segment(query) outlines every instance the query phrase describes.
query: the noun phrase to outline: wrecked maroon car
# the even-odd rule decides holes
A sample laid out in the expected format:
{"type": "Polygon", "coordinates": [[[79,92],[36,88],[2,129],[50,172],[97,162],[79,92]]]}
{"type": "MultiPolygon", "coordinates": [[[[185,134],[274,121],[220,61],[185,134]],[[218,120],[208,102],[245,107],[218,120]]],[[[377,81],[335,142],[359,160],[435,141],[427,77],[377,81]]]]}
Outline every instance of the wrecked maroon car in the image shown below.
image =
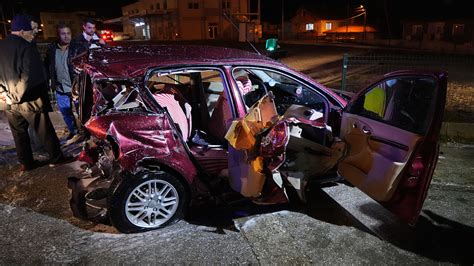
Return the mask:
{"type": "Polygon", "coordinates": [[[75,65],[82,69],[79,83],[80,119],[90,135],[79,157],[88,175],[70,179],[69,186],[73,191],[71,206],[75,215],[91,219],[105,216],[120,232],[137,232],[163,227],[183,217],[194,199],[201,196],[220,197],[219,187],[224,183],[243,196],[258,204],[283,203],[293,199],[305,201],[307,184],[337,180],[342,177],[407,222],[416,222],[428,189],[438,156],[438,140],[444,108],[447,82],[446,73],[400,71],[388,74],[359,92],[348,102],[312,79],[280,63],[257,54],[225,48],[194,46],[133,46],[105,48],[77,61],[75,65]]]}

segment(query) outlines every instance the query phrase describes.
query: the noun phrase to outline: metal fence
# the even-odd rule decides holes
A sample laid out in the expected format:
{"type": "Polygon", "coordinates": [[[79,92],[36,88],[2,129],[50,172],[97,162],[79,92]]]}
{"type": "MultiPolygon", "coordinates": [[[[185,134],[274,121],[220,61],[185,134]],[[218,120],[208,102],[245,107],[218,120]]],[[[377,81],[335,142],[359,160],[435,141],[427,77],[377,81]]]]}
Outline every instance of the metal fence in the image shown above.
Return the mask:
{"type": "Polygon", "coordinates": [[[385,74],[394,71],[412,69],[426,70],[447,71],[449,76],[450,81],[465,83],[474,83],[474,71],[472,71],[474,64],[474,56],[462,55],[417,54],[397,52],[389,53],[372,53],[357,55],[344,54],[343,59],[341,80],[340,81],[340,89],[344,91],[356,92],[362,89],[371,82],[385,74]]]}

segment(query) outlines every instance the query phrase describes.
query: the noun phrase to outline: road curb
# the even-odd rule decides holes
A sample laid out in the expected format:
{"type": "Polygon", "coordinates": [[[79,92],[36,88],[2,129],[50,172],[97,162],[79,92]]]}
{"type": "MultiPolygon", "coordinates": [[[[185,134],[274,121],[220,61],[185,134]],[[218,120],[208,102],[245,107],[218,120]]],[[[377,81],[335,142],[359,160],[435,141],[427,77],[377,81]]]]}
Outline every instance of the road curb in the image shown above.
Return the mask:
{"type": "Polygon", "coordinates": [[[474,142],[474,123],[470,123],[450,122],[443,122],[442,125],[440,134],[442,138],[450,140],[457,140],[465,142],[465,141],[470,142],[474,142]]]}

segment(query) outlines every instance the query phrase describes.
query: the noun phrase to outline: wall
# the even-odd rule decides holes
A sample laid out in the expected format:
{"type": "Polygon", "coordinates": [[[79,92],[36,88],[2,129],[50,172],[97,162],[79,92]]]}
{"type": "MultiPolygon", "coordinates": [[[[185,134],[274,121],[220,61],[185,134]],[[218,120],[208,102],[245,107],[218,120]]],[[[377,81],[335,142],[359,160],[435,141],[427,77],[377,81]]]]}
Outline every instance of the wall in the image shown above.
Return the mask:
{"type": "Polygon", "coordinates": [[[91,16],[89,17],[94,17],[96,13],[87,11],[85,12],[63,13],[51,12],[40,12],[40,16],[41,24],[43,24],[43,38],[47,40],[50,39],[55,39],[57,36],[56,29],[57,25],[63,23],[70,27],[73,35],[73,37],[81,33],[82,31],[82,20],[86,17],[91,16]]]}
{"type": "MultiPolygon", "coordinates": [[[[163,4],[165,0],[142,0],[142,1],[122,7],[123,16],[128,16],[131,21],[141,19],[150,25],[150,30],[151,38],[157,40],[167,40],[172,39],[188,40],[209,39],[209,22],[218,27],[217,37],[227,39],[236,39],[238,35],[235,31],[232,26],[222,15],[221,0],[185,0],[187,1],[167,0],[168,9],[164,10],[163,4]],[[188,3],[196,3],[200,7],[197,9],[189,9],[188,3]],[[155,8],[158,2],[160,9],[155,8]]],[[[244,13],[248,12],[247,0],[230,0],[231,5],[229,13],[244,13]]],[[[134,23],[124,21],[124,30],[132,36],[139,37],[134,34],[134,23]]]]}

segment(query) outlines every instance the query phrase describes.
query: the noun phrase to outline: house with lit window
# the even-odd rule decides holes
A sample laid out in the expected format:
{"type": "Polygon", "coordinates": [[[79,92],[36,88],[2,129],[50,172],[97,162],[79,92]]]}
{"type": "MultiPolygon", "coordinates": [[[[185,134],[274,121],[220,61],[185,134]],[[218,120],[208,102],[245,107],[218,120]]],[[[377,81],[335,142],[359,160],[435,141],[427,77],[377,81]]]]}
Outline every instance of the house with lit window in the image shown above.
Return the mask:
{"type": "Polygon", "coordinates": [[[341,25],[344,21],[333,19],[325,19],[320,15],[316,15],[316,12],[305,8],[299,8],[294,16],[291,20],[291,30],[295,38],[300,39],[312,39],[324,36],[326,31],[331,30],[341,25]]]}
{"type": "Polygon", "coordinates": [[[216,39],[239,39],[239,32],[236,28],[243,29],[244,32],[255,30],[255,25],[248,13],[249,13],[249,0],[139,0],[139,1],[122,7],[122,21],[125,35],[126,33],[135,39],[170,40],[193,40],[216,39]]]}
{"type": "Polygon", "coordinates": [[[327,39],[331,40],[342,39],[363,39],[361,38],[373,39],[375,35],[376,29],[368,25],[364,25],[363,17],[353,18],[347,19],[347,14],[337,14],[337,13],[320,10],[317,10],[310,8],[303,7],[298,9],[295,15],[291,20],[291,29],[295,38],[300,39],[327,39]]]}
{"type": "Polygon", "coordinates": [[[422,41],[445,41],[459,44],[470,43],[474,43],[474,20],[470,19],[454,19],[450,20],[433,20],[429,21],[415,20],[403,21],[403,40],[422,41]]]}

